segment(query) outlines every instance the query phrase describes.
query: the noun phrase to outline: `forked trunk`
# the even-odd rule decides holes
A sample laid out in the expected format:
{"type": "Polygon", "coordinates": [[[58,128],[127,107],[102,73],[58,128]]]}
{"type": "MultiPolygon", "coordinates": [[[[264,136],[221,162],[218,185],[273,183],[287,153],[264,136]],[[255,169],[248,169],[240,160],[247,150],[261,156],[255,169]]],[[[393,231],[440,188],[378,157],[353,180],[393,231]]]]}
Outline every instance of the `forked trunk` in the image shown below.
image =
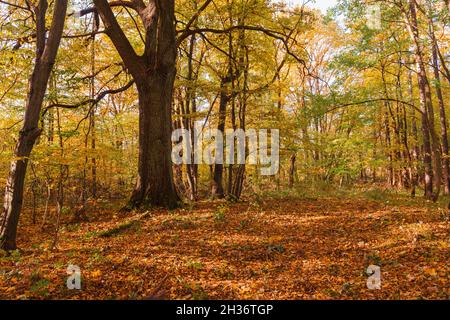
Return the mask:
{"type": "Polygon", "coordinates": [[[126,209],[141,208],[156,206],[174,208],[179,205],[179,197],[174,186],[171,155],[172,146],[171,139],[172,120],[171,115],[172,95],[176,69],[176,60],[177,52],[174,7],[174,0],[150,0],[146,6],[142,1],[132,2],[140,17],[145,29],[145,49],[143,55],[137,54],[120,26],[107,0],[94,0],[95,6],[104,24],[106,33],[113,43],[127,68],[132,75],[138,89],[139,107],[139,157],[137,182],[129,203],[126,209]]]}

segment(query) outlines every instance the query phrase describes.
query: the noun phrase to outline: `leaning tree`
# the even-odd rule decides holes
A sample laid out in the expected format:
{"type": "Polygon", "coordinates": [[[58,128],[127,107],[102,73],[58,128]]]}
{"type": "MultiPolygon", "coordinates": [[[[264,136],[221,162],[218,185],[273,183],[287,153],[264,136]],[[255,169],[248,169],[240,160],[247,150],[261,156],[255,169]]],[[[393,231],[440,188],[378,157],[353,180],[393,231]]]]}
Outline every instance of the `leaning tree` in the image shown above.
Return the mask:
{"type": "Polygon", "coordinates": [[[10,170],[5,190],[4,207],[3,211],[0,217],[0,248],[7,250],[12,250],[16,248],[16,236],[18,223],[23,201],[24,185],[29,156],[37,139],[41,133],[39,126],[39,121],[45,94],[47,88],[48,82],[57,54],[64,27],[68,0],[56,0],[54,5],[52,22],[47,36],[46,18],[46,14],[48,10],[48,4],[47,0],[39,0],[38,4],[34,7],[23,8],[30,11],[34,14],[36,46],[35,57],[35,62],[32,74],[29,81],[29,87],[22,129],[20,131],[14,154],[14,159],[11,163],[10,170]]]}

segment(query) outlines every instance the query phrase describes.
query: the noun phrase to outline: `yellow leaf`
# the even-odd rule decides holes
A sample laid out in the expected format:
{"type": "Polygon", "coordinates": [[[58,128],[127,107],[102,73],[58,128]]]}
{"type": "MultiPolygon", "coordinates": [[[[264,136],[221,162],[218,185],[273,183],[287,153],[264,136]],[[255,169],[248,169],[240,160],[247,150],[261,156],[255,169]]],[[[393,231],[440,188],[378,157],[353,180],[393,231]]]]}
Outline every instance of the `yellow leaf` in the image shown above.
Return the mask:
{"type": "Polygon", "coordinates": [[[91,275],[93,278],[97,278],[101,276],[102,274],[103,273],[99,270],[95,270],[97,271],[93,271],[91,274],[91,275]]]}
{"type": "Polygon", "coordinates": [[[425,271],[425,273],[431,276],[436,276],[437,274],[436,269],[432,268],[426,268],[425,271]]]}

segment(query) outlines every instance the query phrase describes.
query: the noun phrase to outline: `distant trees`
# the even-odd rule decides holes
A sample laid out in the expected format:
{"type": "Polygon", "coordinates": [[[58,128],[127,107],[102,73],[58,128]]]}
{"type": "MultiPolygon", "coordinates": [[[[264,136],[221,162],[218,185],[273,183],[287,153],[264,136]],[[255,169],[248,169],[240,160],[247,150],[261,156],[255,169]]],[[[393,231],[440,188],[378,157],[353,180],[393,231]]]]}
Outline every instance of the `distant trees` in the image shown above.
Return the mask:
{"type": "MultiPolygon", "coordinates": [[[[387,146],[385,153],[389,160],[388,173],[390,183],[402,187],[410,187],[414,195],[418,176],[424,187],[425,198],[437,201],[443,187],[445,195],[449,193],[448,165],[448,144],[446,111],[441,76],[446,74],[446,62],[439,50],[438,40],[436,36],[436,26],[444,27],[442,18],[448,17],[447,7],[442,7],[442,2],[430,0],[420,2],[411,0],[388,3],[377,1],[382,10],[382,30],[371,30],[363,25],[353,24],[353,30],[362,35],[363,42],[354,46],[368,58],[368,63],[363,63],[364,67],[372,68],[374,60],[383,61],[381,69],[381,79],[383,84],[384,112],[384,136],[387,146]],[[417,116],[420,120],[420,135],[417,135],[417,116]],[[415,91],[419,93],[417,107],[415,91]],[[409,83],[416,77],[416,85],[409,83]],[[404,90],[408,82],[409,92],[404,90]],[[406,34],[401,28],[406,25],[406,34]],[[397,104],[397,109],[393,108],[392,104],[397,104]],[[415,166],[420,160],[422,165],[415,166]],[[438,104],[439,110],[434,109],[438,104]],[[398,56],[397,61],[393,57],[398,56]],[[406,111],[406,105],[410,111],[406,111]]],[[[347,7],[345,11],[351,16],[359,7],[351,8],[347,7]]],[[[364,10],[364,2],[361,9],[364,10]]],[[[373,92],[368,93],[373,96],[373,92]]]]}

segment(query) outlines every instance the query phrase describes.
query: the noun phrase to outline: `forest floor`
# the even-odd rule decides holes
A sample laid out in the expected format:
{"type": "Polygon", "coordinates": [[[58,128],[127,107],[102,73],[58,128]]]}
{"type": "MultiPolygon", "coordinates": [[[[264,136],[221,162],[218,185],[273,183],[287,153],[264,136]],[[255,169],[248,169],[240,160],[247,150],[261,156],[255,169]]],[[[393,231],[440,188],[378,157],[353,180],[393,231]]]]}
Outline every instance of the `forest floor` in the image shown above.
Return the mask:
{"type": "Polygon", "coordinates": [[[89,221],[76,224],[64,224],[60,230],[57,250],[48,249],[53,240],[52,227],[49,223],[42,232],[40,226],[31,224],[26,213],[20,226],[18,243],[21,249],[10,254],[0,253],[0,298],[21,299],[142,299],[156,297],[168,299],[449,299],[450,278],[450,211],[428,203],[358,197],[339,198],[325,197],[313,198],[286,195],[232,204],[221,201],[205,201],[174,211],[155,211],[122,215],[105,205],[99,205],[88,212],[89,221]],[[68,290],[66,286],[68,264],[80,266],[82,285],[81,290],[68,290]],[[368,290],[366,269],[370,264],[381,267],[381,290],[368,290]]]}

